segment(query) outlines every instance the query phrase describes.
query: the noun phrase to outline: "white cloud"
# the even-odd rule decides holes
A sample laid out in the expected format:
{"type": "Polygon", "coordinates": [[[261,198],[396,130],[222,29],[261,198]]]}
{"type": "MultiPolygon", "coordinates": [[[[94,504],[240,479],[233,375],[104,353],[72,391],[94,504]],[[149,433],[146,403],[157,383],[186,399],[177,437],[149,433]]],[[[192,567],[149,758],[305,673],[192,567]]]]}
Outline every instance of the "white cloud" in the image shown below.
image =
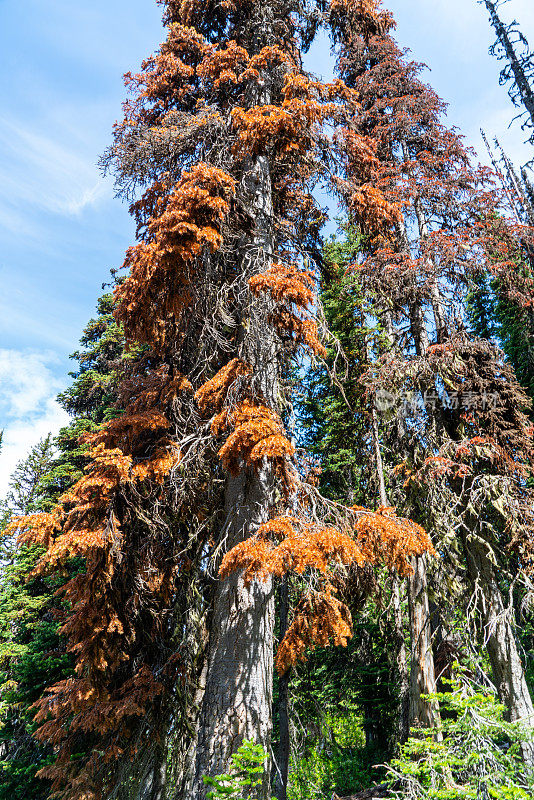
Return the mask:
{"type": "Polygon", "coordinates": [[[63,142],[40,130],[38,126],[25,125],[3,117],[0,121],[0,149],[2,153],[0,168],[4,195],[12,205],[36,206],[49,212],[76,217],[87,207],[96,205],[100,200],[112,194],[110,183],[101,178],[97,167],[95,154],[86,155],[82,149],[63,142]]]}
{"type": "Polygon", "coordinates": [[[27,352],[14,350],[0,349],[0,429],[4,430],[3,442],[0,454],[0,497],[5,494],[11,474],[17,463],[27,455],[32,446],[49,433],[57,433],[60,427],[68,424],[69,416],[59,405],[55,398],[58,392],[63,388],[64,384],[53,372],[53,365],[57,362],[57,358],[52,352],[27,352]]]}

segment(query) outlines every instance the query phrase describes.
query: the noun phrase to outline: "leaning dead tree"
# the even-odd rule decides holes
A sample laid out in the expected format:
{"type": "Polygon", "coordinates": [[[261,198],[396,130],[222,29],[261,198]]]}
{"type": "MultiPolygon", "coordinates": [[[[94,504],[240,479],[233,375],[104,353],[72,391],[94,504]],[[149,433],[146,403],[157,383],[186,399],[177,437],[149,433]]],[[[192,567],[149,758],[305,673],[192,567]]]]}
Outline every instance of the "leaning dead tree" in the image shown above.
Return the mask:
{"type": "MultiPolygon", "coordinates": [[[[523,120],[522,128],[527,129],[534,129],[534,57],[527,40],[515,20],[507,25],[503,22],[498,13],[501,3],[490,0],[478,0],[484,3],[489,13],[491,23],[497,35],[497,41],[490,49],[490,53],[506,63],[500,74],[500,85],[509,85],[508,93],[515,107],[525,109],[519,113],[519,118],[523,120]]],[[[529,137],[530,141],[534,143],[534,130],[529,137]]]]}

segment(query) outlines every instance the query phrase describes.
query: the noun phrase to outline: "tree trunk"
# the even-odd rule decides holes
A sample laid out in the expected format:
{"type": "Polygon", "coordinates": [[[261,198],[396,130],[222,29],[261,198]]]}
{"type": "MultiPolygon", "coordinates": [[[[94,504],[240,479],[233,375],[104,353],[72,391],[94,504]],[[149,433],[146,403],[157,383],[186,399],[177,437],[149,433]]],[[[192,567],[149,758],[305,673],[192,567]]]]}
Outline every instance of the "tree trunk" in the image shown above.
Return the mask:
{"type": "Polygon", "coordinates": [[[439,706],[436,700],[430,701],[423,699],[423,695],[434,694],[436,690],[436,685],[431,632],[428,593],[426,556],[421,556],[413,559],[412,564],[414,572],[408,579],[408,589],[410,616],[411,640],[410,701],[410,722],[412,726],[435,727],[440,723],[439,706]]]}
{"type": "MultiPolygon", "coordinates": [[[[265,582],[254,581],[248,588],[239,574],[218,582],[215,591],[211,630],[208,672],[197,745],[196,773],[192,796],[195,800],[207,797],[202,779],[203,775],[217,775],[228,771],[231,756],[247,738],[268,748],[270,740],[272,694],[274,597],[271,579],[265,582]]],[[[266,468],[257,477],[248,470],[229,482],[227,497],[228,521],[228,548],[232,547],[268,519],[272,481],[270,470],[266,468]]],[[[266,777],[262,797],[268,797],[269,782],[266,777]]]]}
{"type": "Polygon", "coordinates": [[[159,742],[155,744],[147,743],[151,750],[145,775],[142,780],[135,795],[135,800],[165,800],[166,796],[167,774],[166,748],[163,743],[159,742]]]}
{"type": "Polygon", "coordinates": [[[399,743],[404,743],[408,739],[410,727],[410,684],[406,643],[405,641],[401,597],[401,582],[396,574],[392,577],[393,583],[392,589],[394,624],[397,671],[399,686],[399,703],[397,727],[397,739],[399,743]]]}
{"type": "MultiPolygon", "coordinates": [[[[287,785],[289,769],[290,749],[290,737],[288,703],[290,676],[291,670],[289,669],[279,678],[278,685],[279,689],[278,702],[279,743],[276,761],[276,773],[274,783],[274,796],[279,800],[287,800],[287,785]]],[[[287,576],[282,581],[279,592],[280,604],[280,642],[286,634],[288,626],[289,600],[289,582],[287,576]]]]}
{"type": "MultiPolygon", "coordinates": [[[[439,705],[436,700],[430,701],[424,700],[422,696],[436,693],[436,686],[429,607],[427,572],[427,560],[425,555],[412,559],[413,574],[408,578],[408,590],[411,642],[410,691],[410,725],[420,725],[426,727],[438,727],[440,722],[439,705]]],[[[422,356],[427,352],[429,344],[423,312],[419,305],[414,305],[410,310],[411,328],[417,354],[422,356]]]]}
{"type": "Polygon", "coordinates": [[[484,0],[486,6],[490,14],[492,24],[497,34],[498,39],[505,53],[513,72],[515,83],[524,106],[528,113],[532,123],[532,127],[534,127],[534,93],[529,80],[517,55],[507,30],[497,13],[497,4],[491,0],[484,0]]]}
{"type": "MultiPolygon", "coordinates": [[[[231,757],[246,738],[262,745],[269,753],[271,732],[274,629],[274,597],[272,581],[255,581],[247,587],[240,576],[235,575],[217,583],[214,594],[207,676],[197,744],[196,767],[192,798],[202,800],[207,796],[202,779],[204,775],[214,776],[228,771],[231,757]]],[[[260,154],[243,164],[242,185],[247,210],[254,221],[253,233],[242,242],[237,255],[242,270],[243,296],[248,297],[242,308],[238,336],[240,357],[253,368],[255,393],[276,410],[279,402],[279,361],[277,344],[271,327],[265,302],[252,299],[247,289],[249,277],[268,269],[272,262],[274,249],[272,230],[273,211],[270,163],[266,155],[260,154]]],[[[223,530],[227,551],[252,535],[267,518],[275,503],[275,477],[271,468],[265,464],[259,472],[246,468],[239,476],[227,478],[225,498],[226,521],[223,530]]],[[[270,102],[269,81],[265,80],[250,103],[264,104],[270,102]]],[[[269,11],[269,3],[254,12],[258,15],[258,36],[266,38],[264,13],[269,11]]],[[[267,763],[260,798],[268,798],[270,794],[269,766],[267,763]]]]}
{"type": "Polygon", "coordinates": [[[200,627],[192,626],[188,638],[188,652],[198,651],[193,675],[197,676],[196,681],[192,688],[190,700],[186,712],[189,718],[184,721],[184,726],[189,732],[189,737],[182,740],[184,747],[173,753],[175,764],[175,792],[172,800],[185,800],[192,796],[196,773],[196,750],[205,689],[207,677],[209,652],[208,647],[209,643],[208,638],[209,634],[204,624],[200,627]],[[195,636],[199,637],[197,642],[190,641],[195,636]],[[178,760],[178,767],[176,770],[176,760],[178,760]]]}
{"type": "MultiPolygon", "coordinates": [[[[512,618],[512,609],[506,607],[496,577],[490,544],[475,534],[469,532],[463,537],[469,574],[474,590],[477,594],[477,607],[479,611],[484,639],[492,669],[493,679],[501,700],[507,710],[507,716],[510,721],[522,721],[527,727],[534,728],[534,709],[527,685],[514,633],[512,618]]],[[[523,742],[521,748],[524,761],[530,769],[534,769],[534,742],[523,742]]]]}

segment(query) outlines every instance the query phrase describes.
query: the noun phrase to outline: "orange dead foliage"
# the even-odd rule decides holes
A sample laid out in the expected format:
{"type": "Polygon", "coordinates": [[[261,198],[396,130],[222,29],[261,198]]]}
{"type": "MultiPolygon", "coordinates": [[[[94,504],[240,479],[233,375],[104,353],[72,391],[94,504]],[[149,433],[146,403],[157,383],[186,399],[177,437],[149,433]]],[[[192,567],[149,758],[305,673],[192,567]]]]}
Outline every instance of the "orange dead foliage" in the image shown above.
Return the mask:
{"type": "Polygon", "coordinates": [[[299,660],[305,660],[307,651],[316,647],[341,646],[345,647],[352,636],[352,621],[349,609],[345,604],[334,596],[332,587],[328,586],[324,591],[311,591],[298,605],[295,611],[292,623],[279,646],[276,658],[276,666],[278,673],[282,675],[299,660]]]}
{"type": "Polygon", "coordinates": [[[247,585],[254,579],[265,580],[270,576],[281,577],[290,572],[301,575],[310,570],[321,575],[326,586],[325,590],[319,591],[312,590],[300,601],[294,613],[293,620],[278,649],[276,665],[280,675],[300,659],[304,659],[306,651],[317,646],[325,647],[331,643],[345,646],[352,633],[351,615],[346,605],[333,596],[334,590],[329,581],[336,567],[354,565],[362,566],[367,560],[355,539],[334,527],[318,525],[297,517],[282,516],[263,524],[254,537],[236,546],[224,556],[219,575],[224,578],[237,571],[242,571],[244,580],[247,585]]]}
{"type": "Polygon", "coordinates": [[[221,226],[229,211],[229,202],[236,185],[234,179],[221,170],[199,162],[190,172],[184,174],[172,192],[165,200],[158,216],[149,223],[146,240],[129,249],[124,266],[129,268],[129,276],[116,288],[116,320],[123,325],[127,339],[156,345],[164,343],[169,327],[169,318],[178,318],[187,307],[191,297],[189,287],[191,277],[187,267],[205,247],[215,251],[222,245],[221,226]],[[156,305],[158,313],[153,313],[156,305]]]}
{"type": "Polygon", "coordinates": [[[427,552],[433,555],[437,555],[426,531],[416,523],[408,519],[397,517],[394,508],[381,507],[376,513],[357,508],[355,510],[364,512],[356,520],[355,531],[356,539],[367,562],[373,565],[384,565],[396,570],[402,577],[409,575],[412,571],[409,561],[411,557],[423,554],[427,552]]]}
{"type": "Polygon", "coordinates": [[[224,578],[235,572],[242,572],[246,585],[255,579],[264,580],[272,576],[279,578],[291,572],[301,576],[308,572],[320,575],[325,588],[320,591],[312,590],[300,602],[296,609],[293,621],[278,649],[277,668],[281,674],[303,657],[308,647],[327,646],[330,640],[335,644],[345,645],[352,632],[350,611],[344,603],[333,596],[332,578],[336,569],[357,565],[386,566],[404,576],[411,574],[410,558],[427,552],[435,554],[430,538],[420,526],[410,520],[397,517],[394,509],[382,507],[375,513],[355,506],[352,535],[332,526],[322,526],[299,517],[287,516],[278,517],[260,526],[255,536],[237,545],[224,556],[219,575],[224,578]]]}
{"type": "Polygon", "coordinates": [[[365,563],[365,557],[354,539],[335,528],[317,525],[296,517],[284,516],[272,520],[260,526],[255,537],[239,544],[225,555],[220,570],[220,577],[226,577],[234,571],[243,571],[243,577],[247,584],[256,578],[264,580],[270,576],[281,577],[289,572],[301,575],[309,568],[316,570],[324,575],[329,575],[334,564],[347,566],[355,563],[360,566],[365,563]]]}
{"type": "Polygon", "coordinates": [[[240,155],[257,154],[271,148],[275,150],[277,157],[296,156],[311,149],[314,127],[335,112],[335,105],[324,103],[317,96],[323,87],[300,74],[292,72],[286,76],[283,91],[284,98],[281,105],[263,105],[245,109],[238,106],[232,110],[232,121],[239,138],[234,151],[240,155]]]}
{"type": "Polygon", "coordinates": [[[232,475],[238,475],[244,465],[259,468],[265,457],[281,472],[285,473],[286,461],[294,455],[295,448],[284,434],[284,427],[278,415],[263,404],[245,400],[232,411],[224,411],[213,419],[212,431],[217,434],[226,429],[233,429],[225,443],[218,452],[225,469],[232,475]]]}
{"type": "Polygon", "coordinates": [[[267,272],[252,277],[248,283],[254,295],[268,294],[277,304],[277,310],[270,315],[270,320],[277,331],[290,337],[297,345],[301,344],[315,355],[325,357],[327,353],[319,339],[317,323],[311,318],[308,312],[315,299],[313,288],[315,279],[311,273],[300,269],[295,265],[291,264],[287,265],[278,263],[269,268],[267,272]]]}
{"type": "Polygon", "coordinates": [[[200,387],[195,394],[195,399],[200,410],[204,415],[208,412],[219,413],[223,407],[231,386],[236,382],[239,377],[247,377],[251,375],[251,368],[239,358],[234,358],[218,372],[215,376],[200,387]]]}

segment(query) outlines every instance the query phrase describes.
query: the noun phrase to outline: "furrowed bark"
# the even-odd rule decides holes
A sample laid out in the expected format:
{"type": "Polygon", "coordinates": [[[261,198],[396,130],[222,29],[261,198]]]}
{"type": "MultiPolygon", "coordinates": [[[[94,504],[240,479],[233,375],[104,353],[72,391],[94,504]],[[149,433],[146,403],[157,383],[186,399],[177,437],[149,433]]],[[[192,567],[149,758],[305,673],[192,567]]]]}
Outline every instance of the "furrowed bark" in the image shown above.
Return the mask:
{"type": "MultiPolygon", "coordinates": [[[[203,775],[214,776],[228,771],[231,757],[246,738],[262,745],[269,753],[272,722],[272,692],[275,606],[272,580],[255,581],[248,587],[238,574],[216,584],[214,595],[207,677],[200,722],[192,798],[202,800],[206,797],[203,775]]],[[[270,161],[266,155],[260,153],[244,164],[242,180],[247,209],[254,224],[252,236],[244,242],[237,256],[241,258],[244,287],[253,274],[266,271],[272,263],[274,250],[272,228],[273,209],[270,161]]],[[[271,468],[265,464],[259,472],[246,468],[236,477],[228,476],[225,495],[226,521],[223,530],[226,551],[248,538],[267,520],[275,502],[275,477],[271,468]]],[[[279,398],[279,374],[278,351],[274,335],[267,321],[266,306],[253,298],[242,311],[238,333],[241,358],[252,367],[257,393],[265,399],[271,408],[277,409],[279,398]]],[[[257,48],[269,42],[272,10],[267,2],[253,13],[257,48]]],[[[270,85],[267,77],[251,98],[251,105],[269,104],[271,98],[270,85]]],[[[260,797],[265,800],[270,796],[270,775],[267,763],[260,797]]]]}
{"type": "Polygon", "coordinates": [[[431,632],[428,592],[426,556],[414,558],[412,564],[414,571],[408,580],[408,592],[410,615],[411,645],[410,698],[410,725],[420,725],[426,727],[435,727],[439,725],[440,719],[438,702],[434,700],[430,701],[423,699],[423,695],[436,693],[436,684],[431,632]]]}
{"type": "MultiPolygon", "coordinates": [[[[228,771],[231,756],[246,739],[251,739],[268,748],[270,739],[272,694],[274,597],[271,580],[264,583],[256,581],[247,588],[240,575],[234,575],[216,585],[212,621],[208,674],[204,696],[197,749],[196,772],[192,795],[196,799],[205,798],[206,792],[202,779],[204,775],[216,775],[228,771]]],[[[227,509],[229,516],[228,547],[236,545],[249,531],[268,519],[271,477],[266,468],[259,476],[247,472],[230,481],[227,490],[227,509]]],[[[263,786],[262,797],[268,798],[268,775],[263,786]]]]}
{"type": "MultiPolygon", "coordinates": [[[[509,721],[520,721],[528,728],[534,727],[534,710],[517,645],[512,620],[513,609],[505,607],[501,590],[498,584],[491,552],[490,544],[475,534],[469,532],[464,535],[464,544],[469,575],[476,596],[482,631],[492,669],[493,679],[501,700],[507,711],[509,721]]],[[[530,741],[522,741],[521,748],[523,759],[530,770],[534,769],[534,743],[530,741]]]]}

